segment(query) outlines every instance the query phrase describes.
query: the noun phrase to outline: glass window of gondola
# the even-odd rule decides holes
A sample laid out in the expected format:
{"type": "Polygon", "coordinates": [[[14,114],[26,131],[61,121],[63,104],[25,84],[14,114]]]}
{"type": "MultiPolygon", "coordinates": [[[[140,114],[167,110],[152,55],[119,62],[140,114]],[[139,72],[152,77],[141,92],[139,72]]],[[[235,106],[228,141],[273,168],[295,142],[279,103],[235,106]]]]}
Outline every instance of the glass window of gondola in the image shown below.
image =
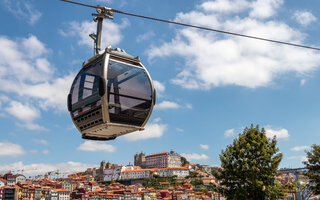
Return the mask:
{"type": "Polygon", "coordinates": [[[103,73],[103,64],[104,60],[103,59],[98,62],[86,68],[81,70],[76,77],[71,88],[71,100],[73,118],[81,114],[101,105],[101,99],[98,93],[99,84],[99,80],[103,73]]]}
{"type": "Polygon", "coordinates": [[[107,77],[107,90],[109,107],[109,111],[110,121],[114,123],[128,124],[131,125],[141,126],[144,122],[148,116],[150,109],[152,105],[152,93],[151,82],[148,75],[145,70],[145,69],[140,66],[133,65],[115,60],[110,59],[109,61],[107,77]]]}

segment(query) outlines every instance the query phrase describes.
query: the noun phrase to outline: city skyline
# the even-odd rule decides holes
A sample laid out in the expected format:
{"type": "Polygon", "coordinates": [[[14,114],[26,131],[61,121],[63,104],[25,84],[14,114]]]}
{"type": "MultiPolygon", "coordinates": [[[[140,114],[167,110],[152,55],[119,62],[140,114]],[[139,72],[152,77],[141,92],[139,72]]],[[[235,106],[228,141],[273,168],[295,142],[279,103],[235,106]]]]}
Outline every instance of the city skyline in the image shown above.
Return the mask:
{"type": "MultiPolygon", "coordinates": [[[[11,170],[27,170],[39,173],[60,169],[80,171],[95,166],[102,160],[125,165],[133,162],[133,155],[142,151],[148,154],[173,150],[185,157],[191,162],[214,166],[220,166],[219,155],[247,125],[258,124],[266,129],[268,137],[276,135],[278,139],[278,146],[284,157],[279,167],[303,167],[302,161],[311,145],[320,141],[319,129],[320,125],[320,95],[317,91],[320,83],[320,56],[319,51],[287,46],[192,29],[115,14],[113,20],[105,20],[103,26],[102,47],[118,47],[130,54],[139,57],[150,73],[157,91],[157,103],[145,131],[128,134],[111,141],[103,142],[84,140],[74,126],[67,110],[67,96],[72,82],[83,62],[93,56],[93,41],[88,35],[95,32],[96,25],[91,15],[95,10],[58,1],[43,2],[34,0],[14,1],[5,0],[0,3],[0,22],[2,26],[0,33],[0,124],[1,128],[0,143],[0,173],[11,170]]],[[[218,29],[317,47],[320,43],[317,37],[320,33],[319,14],[320,1],[311,0],[307,3],[296,0],[251,1],[247,0],[206,0],[185,2],[184,0],[154,2],[146,1],[83,0],[79,2],[97,5],[105,5],[116,9],[144,15],[218,29]]]]}

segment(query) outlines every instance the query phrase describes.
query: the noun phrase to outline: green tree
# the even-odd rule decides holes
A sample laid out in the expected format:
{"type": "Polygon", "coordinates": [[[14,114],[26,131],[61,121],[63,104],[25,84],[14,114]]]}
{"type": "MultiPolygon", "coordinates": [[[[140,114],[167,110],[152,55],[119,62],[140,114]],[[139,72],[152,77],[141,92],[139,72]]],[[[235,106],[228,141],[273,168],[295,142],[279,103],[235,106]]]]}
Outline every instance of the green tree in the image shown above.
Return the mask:
{"type": "Polygon", "coordinates": [[[242,134],[239,134],[239,137],[234,140],[232,145],[228,145],[226,149],[221,152],[220,157],[222,170],[214,173],[220,184],[217,190],[221,193],[228,199],[236,200],[240,199],[253,200],[278,199],[283,196],[283,191],[277,183],[276,180],[276,176],[278,173],[277,169],[282,158],[282,153],[276,153],[280,150],[276,146],[277,143],[276,138],[270,139],[267,138],[265,129],[260,130],[258,124],[255,128],[252,124],[250,128],[245,128],[242,134]]]}
{"type": "Polygon", "coordinates": [[[189,160],[188,162],[187,159],[185,157],[181,156],[181,160],[182,166],[186,166],[184,165],[189,164],[189,160]]]}
{"type": "Polygon", "coordinates": [[[193,181],[192,179],[190,183],[194,186],[198,186],[203,185],[203,181],[200,179],[194,179],[193,181]]]}
{"type": "Polygon", "coordinates": [[[311,190],[312,190],[314,194],[320,194],[320,145],[314,145],[316,144],[312,145],[312,149],[308,152],[307,153],[307,161],[304,162],[305,166],[306,167],[308,171],[306,174],[306,175],[309,179],[309,186],[311,190]]]}

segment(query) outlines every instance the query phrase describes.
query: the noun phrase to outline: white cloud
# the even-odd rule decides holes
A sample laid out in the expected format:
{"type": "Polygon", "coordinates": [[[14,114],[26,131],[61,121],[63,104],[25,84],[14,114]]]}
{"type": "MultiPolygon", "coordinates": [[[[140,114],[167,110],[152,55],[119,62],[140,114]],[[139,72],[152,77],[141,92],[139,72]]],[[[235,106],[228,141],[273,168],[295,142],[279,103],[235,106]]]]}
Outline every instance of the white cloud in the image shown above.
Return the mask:
{"type": "Polygon", "coordinates": [[[143,41],[149,40],[150,39],[155,36],[155,33],[153,31],[149,31],[143,34],[139,35],[138,34],[136,41],[139,43],[143,41]]]}
{"type": "Polygon", "coordinates": [[[165,90],[166,89],[164,84],[156,80],[153,80],[153,84],[155,89],[156,89],[157,95],[158,96],[160,97],[164,95],[163,94],[165,90]]]}
{"type": "Polygon", "coordinates": [[[292,148],[291,147],[291,151],[302,151],[306,150],[310,148],[310,146],[296,146],[292,148]]]}
{"type": "Polygon", "coordinates": [[[224,137],[229,138],[230,137],[234,137],[235,133],[235,129],[229,129],[224,132],[224,137]]]}
{"type": "Polygon", "coordinates": [[[22,103],[15,101],[11,101],[9,107],[8,107],[4,109],[10,114],[21,120],[26,121],[32,121],[40,116],[40,115],[39,111],[35,108],[29,105],[23,105],[22,103]]]}
{"type": "Polygon", "coordinates": [[[193,108],[192,104],[188,103],[186,104],[186,108],[191,109],[193,108]]]}
{"type": "Polygon", "coordinates": [[[42,153],[44,154],[48,154],[50,152],[47,150],[43,150],[42,153]]]}
{"type": "Polygon", "coordinates": [[[46,49],[44,44],[39,41],[35,36],[31,35],[30,37],[16,40],[18,41],[13,41],[5,37],[0,37],[0,91],[17,94],[27,100],[29,99],[25,97],[30,97],[37,101],[37,107],[41,107],[43,109],[53,108],[56,110],[65,110],[66,106],[66,97],[70,88],[74,75],[71,73],[62,77],[54,77],[53,73],[55,70],[45,58],[50,50],[46,49]]]}
{"type": "MultiPolygon", "coordinates": [[[[261,41],[220,34],[206,31],[201,31],[196,29],[184,28],[178,30],[176,36],[169,41],[158,45],[154,45],[148,53],[149,59],[162,58],[172,56],[179,56],[183,58],[185,62],[183,67],[171,82],[184,88],[191,89],[200,89],[205,90],[215,87],[227,85],[236,85],[250,88],[265,87],[275,83],[274,81],[284,76],[293,72],[297,74],[303,74],[311,72],[320,66],[320,56],[319,52],[261,41]]],[[[283,21],[276,20],[268,17],[276,15],[278,10],[282,4],[282,0],[257,0],[259,1],[249,2],[250,13],[240,13],[240,10],[233,14],[221,12],[223,13],[210,12],[209,2],[219,2],[221,1],[207,1],[199,6],[196,10],[186,13],[179,13],[176,17],[178,21],[188,23],[199,24],[204,23],[208,27],[218,28],[222,30],[255,36],[296,43],[303,44],[305,34],[296,29],[291,27],[283,21]],[[267,7],[261,7],[262,11],[259,10],[259,4],[263,4],[267,7]]]]}
{"type": "Polygon", "coordinates": [[[252,6],[252,11],[250,12],[250,16],[252,17],[264,19],[264,18],[268,18],[275,15],[278,8],[283,4],[283,0],[259,0],[252,2],[251,8],[252,6]]]}
{"type": "Polygon", "coordinates": [[[304,26],[306,26],[313,22],[317,20],[317,18],[311,13],[307,11],[296,11],[293,16],[296,21],[300,24],[304,26]]]}
{"type": "Polygon", "coordinates": [[[245,0],[218,0],[214,1],[207,1],[198,6],[208,12],[219,13],[224,13],[228,14],[233,13],[240,12],[244,10],[249,8],[250,4],[245,0]]]}
{"type": "Polygon", "coordinates": [[[30,153],[33,154],[37,154],[39,152],[36,150],[30,150],[30,153]]]}
{"type": "Polygon", "coordinates": [[[23,123],[17,123],[15,124],[21,127],[26,128],[28,130],[34,130],[43,131],[47,131],[48,129],[40,125],[36,124],[32,122],[27,122],[23,123]]]}
{"type": "Polygon", "coordinates": [[[307,157],[305,156],[292,156],[288,157],[288,160],[300,160],[302,162],[307,161],[307,157]]]}
{"type": "MultiPolygon", "coordinates": [[[[38,58],[39,57],[49,52],[48,51],[47,49],[46,49],[44,44],[38,40],[36,36],[32,35],[28,38],[24,38],[21,40],[22,46],[23,49],[26,54],[27,58],[32,59],[38,58]]],[[[40,61],[43,63],[45,63],[45,65],[42,70],[43,71],[47,72],[50,71],[47,67],[48,63],[44,58],[41,58],[35,61],[40,61]]],[[[41,67],[40,68],[41,70],[41,67]]]]}
{"type": "Polygon", "coordinates": [[[66,110],[66,99],[70,89],[73,80],[75,76],[74,74],[71,74],[67,75],[63,76],[65,77],[56,78],[51,81],[49,81],[43,82],[35,85],[31,85],[25,84],[21,86],[25,89],[21,91],[16,91],[20,96],[26,95],[40,100],[40,107],[45,110],[49,109],[47,108],[52,108],[60,110],[58,111],[65,110],[66,110]]]}
{"type": "Polygon", "coordinates": [[[268,125],[265,129],[266,133],[266,136],[269,138],[273,138],[275,135],[277,139],[288,139],[290,135],[289,136],[288,130],[281,128],[283,129],[273,129],[269,126],[268,125]]]}
{"type": "Polygon", "coordinates": [[[186,159],[191,161],[192,160],[207,160],[210,158],[206,155],[204,154],[190,153],[192,154],[183,153],[180,155],[186,158],[186,159]]]}
{"type": "Polygon", "coordinates": [[[25,128],[29,130],[47,130],[47,129],[37,124],[33,123],[34,120],[40,116],[40,111],[33,107],[34,106],[27,105],[23,105],[22,103],[15,101],[11,101],[8,107],[4,109],[8,112],[8,113],[22,121],[24,123],[17,123],[17,125],[25,128]]]}
{"type": "Polygon", "coordinates": [[[78,150],[85,151],[95,152],[97,151],[114,152],[116,148],[112,145],[108,144],[104,142],[96,141],[86,141],[78,147],[78,150]]]}
{"type": "Polygon", "coordinates": [[[180,128],[176,128],[176,131],[180,132],[184,132],[184,130],[180,128]]]}
{"type": "Polygon", "coordinates": [[[162,124],[150,123],[145,126],[145,130],[141,131],[137,131],[123,136],[126,140],[131,141],[145,140],[155,138],[160,138],[164,133],[167,129],[167,125],[166,124],[162,124]]]}
{"type": "Polygon", "coordinates": [[[155,105],[155,109],[158,110],[172,109],[176,109],[180,107],[181,106],[177,104],[177,103],[169,101],[164,101],[160,103],[155,105]]]}
{"type": "Polygon", "coordinates": [[[88,168],[90,168],[94,166],[92,165],[82,163],[69,161],[70,162],[54,164],[52,163],[37,163],[26,165],[22,163],[24,162],[18,162],[10,164],[0,164],[0,171],[7,171],[11,170],[14,171],[23,170],[23,174],[29,176],[42,174],[43,175],[48,172],[53,172],[59,170],[60,173],[68,172],[69,173],[75,172],[84,171],[88,168]]]}
{"type": "Polygon", "coordinates": [[[97,2],[104,3],[111,3],[113,1],[111,0],[96,0],[97,2]]]}
{"type": "Polygon", "coordinates": [[[210,149],[209,148],[209,145],[204,144],[200,144],[200,148],[206,150],[210,149]]]}
{"type": "MultiPolygon", "coordinates": [[[[13,41],[5,37],[0,36],[0,79],[8,80],[9,79],[15,81],[15,85],[20,82],[25,82],[38,83],[43,81],[47,81],[50,77],[51,79],[54,69],[49,70],[48,68],[50,67],[49,63],[46,59],[46,55],[48,54],[48,50],[46,49],[44,44],[39,41],[35,36],[32,35],[27,38],[23,38],[13,41]]],[[[9,85],[5,85],[0,88],[4,90],[9,85]]]]}
{"type": "MultiPolygon", "coordinates": [[[[69,26],[67,30],[60,30],[61,35],[66,36],[79,37],[79,41],[78,44],[81,45],[85,45],[91,48],[93,47],[93,40],[88,36],[92,33],[96,34],[96,29],[97,23],[92,21],[88,21],[78,22],[74,21],[69,24],[69,26]]],[[[102,29],[101,46],[101,50],[104,50],[107,46],[119,44],[122,38],[121,29],[122,29],[128,26],[129,24],[128,20],[122,20],[122,23],[120,24],[115,23],[110,20],[104,20],[104,24],[102,29]]]]}
{"type": "Polygon", "coordinates": [[[16,17],[27,22],[28,23],[32,25],[39,21],[39,20],[42,15],[42,13],[33,7],[33,6],[30,1],[26,0],[14,0],[16,1],[8,0],[4,0],[3,2],[4,4],[7,8],[9,12],[10,12],[16,17]]]}
{"type": "Polygon", "coordinates": [[[159,117],[152,120],[153,123],[157,123],[161,121],[161,117],[160,119],[159,117]]]}
{"type": "Polygon", "coordinates": [[[0,117],[6,116],[4,115],[6,114],[2,113],[3,110],[2,105],[5,103],[10,101],[10,100],[7,96],[1,95],[0,96],[0,117]]]}
{"type": "Polygon", "coordinates": [[[0,142],[0,147],[1,151],[0,152],[0,156],[18,156],[26,154],[25,150],[23,150],[23,149],[20,145],[11,143],[9,142],[0,142]]]}
{"type": "Polygon", "coordinates": [[[6,102],[10,101],[10,98],[6,96],[2,95],[0,95],[0,101],[2,102],[6,102]]]}
{"type": "Polygon", "coordinates": [[[300,86],[304,86],[306,82],[305,78],[304,80],[303,78],[300,82],[300,86]]]}
{"type": "Polygon", "coordinates": [[[34,139],[33,142],[35,142],[37,144],[48,145],[48,141],[43,139],[34,139]]]}

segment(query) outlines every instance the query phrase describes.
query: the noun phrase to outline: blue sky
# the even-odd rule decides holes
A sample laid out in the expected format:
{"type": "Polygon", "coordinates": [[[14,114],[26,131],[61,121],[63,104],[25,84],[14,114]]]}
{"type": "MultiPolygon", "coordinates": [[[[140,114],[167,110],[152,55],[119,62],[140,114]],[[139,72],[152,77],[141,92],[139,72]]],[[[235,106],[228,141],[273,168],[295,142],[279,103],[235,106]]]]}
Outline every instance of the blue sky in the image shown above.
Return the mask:
{"type": "MultiPolygon", "coordinates": [[[[0,122],[1,129],[0,142],[0,174],[10,170],[23,170],[27,174],[42,174],[59,169],[68,172],[98,165],[101,160],[122,164],[132,164],[134,154],[142,151],[147,154],[173,150],[187,157],[191,162],[212,165],[220,165],[219,154],[247,126],[253,123],[266,128],[268,136],[277,135],[278,145],[284,156],[280,167],[301,167],[307,149],[313,144],[320,144],[320,97],[319,93],[320,77],[320,52],[316,51],[253,40],[192,29],[115,14],[113,21],[104,21],[102,45],[122,48],[131,55],[139,56],[151,75],[158,92],[157,103],[145,131],[129,134],[107,142],[97,142],[82,140],[80,134],[74,127],[66,107],[66,98],[73,79],[83,62],[93,55],[93,41],[87,36],[96,30],[91,14],[96,10],[57,1],[17,0],[18,1],[2,0],[0,6],[0,122]]],[[[173,1],[137,0],[82,0],[81,2],[96,5],[105,5],[119,10],[234,32],[318,47],[320,46],[319,37],[320,2],[316,0],[301,1],[297,0],[203,0],[193,1],[177,0],[173,1]]]]}

